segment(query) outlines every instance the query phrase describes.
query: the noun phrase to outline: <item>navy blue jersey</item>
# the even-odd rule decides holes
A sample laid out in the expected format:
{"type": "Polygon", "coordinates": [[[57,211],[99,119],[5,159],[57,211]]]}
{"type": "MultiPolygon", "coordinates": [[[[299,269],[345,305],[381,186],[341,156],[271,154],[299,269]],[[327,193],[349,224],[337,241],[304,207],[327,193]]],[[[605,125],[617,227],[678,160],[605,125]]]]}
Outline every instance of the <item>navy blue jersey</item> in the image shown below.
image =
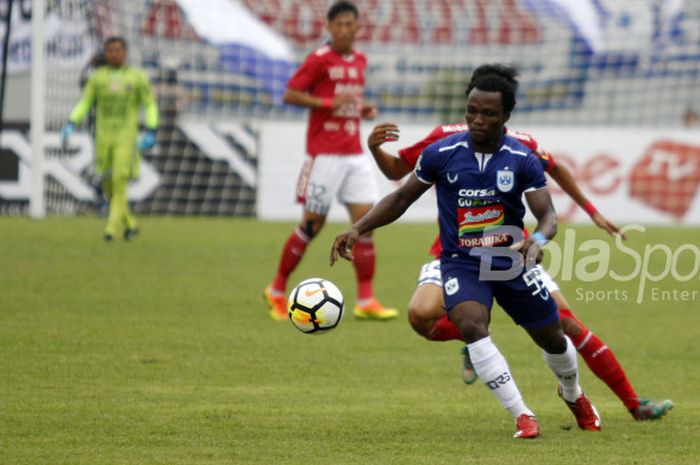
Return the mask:
{"type": "Polygon", "coordinates": [[[420,181],[436,186],[441,241],[443,249],[442,257],[469,256],[470,250],[476,247],[505,246],[512,244],[513,236],[498,229],[484,232],[487,227],[513,226],[522,230],[525,211],[521,195],[527,191],[544,188],[546,183],[543,169],[538,157],[534,156],[532,150],[510,135],[504,135],[498,151],[492,155],[473,151],[470,133],[460,133],[440,139],[426,148],[416,164],[414,172],[420,181]]]}

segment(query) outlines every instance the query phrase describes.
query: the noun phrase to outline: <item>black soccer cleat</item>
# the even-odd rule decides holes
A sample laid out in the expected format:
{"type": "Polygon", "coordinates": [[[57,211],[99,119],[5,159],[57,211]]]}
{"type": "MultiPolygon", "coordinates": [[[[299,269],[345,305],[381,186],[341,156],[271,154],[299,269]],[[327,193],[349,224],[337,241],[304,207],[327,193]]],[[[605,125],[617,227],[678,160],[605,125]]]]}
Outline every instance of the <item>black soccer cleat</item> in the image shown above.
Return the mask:
{"type": "Polygon", "coordinates": [[[129,228],[124,231],[124,240],[129,241],[135,238],[139,233],[139,232],[138,228],[129,228]]]}

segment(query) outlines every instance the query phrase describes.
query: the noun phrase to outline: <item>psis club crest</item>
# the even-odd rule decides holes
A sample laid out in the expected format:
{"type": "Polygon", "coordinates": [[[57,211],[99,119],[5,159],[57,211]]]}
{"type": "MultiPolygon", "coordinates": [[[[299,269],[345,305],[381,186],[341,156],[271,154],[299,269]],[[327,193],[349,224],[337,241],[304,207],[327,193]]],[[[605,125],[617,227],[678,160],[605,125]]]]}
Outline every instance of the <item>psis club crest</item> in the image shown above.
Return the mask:
{"type": "Polygon", "coordinates": [[[514,172],[507,170],[497,170],[497,186],[498,190],[505,193],[509,192],[513,189],[514,185],[514,172]]]}

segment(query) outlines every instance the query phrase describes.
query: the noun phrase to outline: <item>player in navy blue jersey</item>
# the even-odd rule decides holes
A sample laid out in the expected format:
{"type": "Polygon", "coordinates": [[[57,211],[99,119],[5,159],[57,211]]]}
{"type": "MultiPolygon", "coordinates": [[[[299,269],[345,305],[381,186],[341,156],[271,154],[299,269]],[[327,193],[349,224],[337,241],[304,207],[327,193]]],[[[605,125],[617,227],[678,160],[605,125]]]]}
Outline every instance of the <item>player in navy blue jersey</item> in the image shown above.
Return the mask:
{"type": "Polygon", "coordinates": [[[491,309],[494,298],[516,323],[522,326],[544,351],[545,360],[559,380],[559,393],[574,414],[580,427],[587,430],[600,430],[600,417],[580,388],[575,348],[563,333],[554,301],[543,284],[537,266],[543,245],[556,234],[557,222],[542,167],[529,148],[504,132],[504,127],[515,105],[516,73],[514,69],[501,65],[491,65],[492,71],[474,76],[466,91],[466,120],[470,131],[443,138],[426,148],[417,163],[413,174],[403,186],[387,196],[349,230],[337,237],[331,251],[331,265],[340,257],[352,259],[352,247],[359,236],[394,221],[432,185],[436,186],[442,252],[440,257],[445,303],[450,320],[458,327],[465,340],[478,376],[516,420],[516,438],[531,438],[539,436],[539,425],[532,411],[525,405],[504,358],[491,340],[488,330],[491,309]],[[522,200],[523,194],[537,222],[534,234],[524,241],[522,232],[525,209],[522,200]]]}

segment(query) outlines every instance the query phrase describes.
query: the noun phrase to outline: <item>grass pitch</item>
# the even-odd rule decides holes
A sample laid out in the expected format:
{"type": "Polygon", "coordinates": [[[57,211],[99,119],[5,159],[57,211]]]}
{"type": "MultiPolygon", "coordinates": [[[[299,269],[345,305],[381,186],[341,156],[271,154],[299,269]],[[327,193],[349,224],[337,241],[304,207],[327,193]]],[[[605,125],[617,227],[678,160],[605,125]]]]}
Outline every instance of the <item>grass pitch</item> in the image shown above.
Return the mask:
{"type": "MultiPolygon", "coordinates": [[[[102,218],[54,218],[39,222],[18,218],[0,218],[0,463],[5,464],[491,464],[518,463],[574,464],[696,464],[700,462],[698,337],[700,297],[684,301],[680,293],[700,290],[700,283],[689,252],[676,257],[677,277],[696,274],[686,282],[671,276],[646,284],[638,304],[639,280],[617,282],[608,276],[586,283],[576,278],[559,281],[576,314],[612,347],[640,395],[673,399],[677,408],[659,422],[635,423],[615,396],[581,364],[582,385],[603,416],[602,433],[579,432],[573,418],[556,394],[556,382],[533,343],[496,307],[493,312],[492,335],[506,358],[528,405],[539,415],[543,436],[535,441],[513,441],[513,420],[482,385],[464,386],[460,378],[460,343],[430,343],[412,333],[404,312],[435,230],[434,225],[392,225],[377,232],[378,268],[375,290],[380,299],[403,310],[399,320],[384,323],[356,321],[349,315],[330,335],[306,336],[287,323],[270,320],[260,294],[274,273],[281,246],[294,225],[230,219],[142,218],[142,235],[132,243],[101,241],[102,218]],[[596,292],[590,300],[584,291],[596,292]]],[[[332,239],[344,226],[330,224],[314,242],[289,284],[317,275],[333,280],[344,292],[349,310],[355,304],[353,269],[347,262],[328,268],[328,255],[332,239]]],[[[672,249],[697,241],[698,229],[656,228],[633,236],[628,245],[643,256],[645,247],[664,242],[672,249]]],[[[633,255],[613,250],[611,262],[618,274],[631,274],[637,263],[633,255]]],[[[595,228],[576,228],[577,241],[594,238],[613,243],[595,228]]],[[[652,253],[647,263],[654,274],[664,269],[664,253],[652,253]]]]}

